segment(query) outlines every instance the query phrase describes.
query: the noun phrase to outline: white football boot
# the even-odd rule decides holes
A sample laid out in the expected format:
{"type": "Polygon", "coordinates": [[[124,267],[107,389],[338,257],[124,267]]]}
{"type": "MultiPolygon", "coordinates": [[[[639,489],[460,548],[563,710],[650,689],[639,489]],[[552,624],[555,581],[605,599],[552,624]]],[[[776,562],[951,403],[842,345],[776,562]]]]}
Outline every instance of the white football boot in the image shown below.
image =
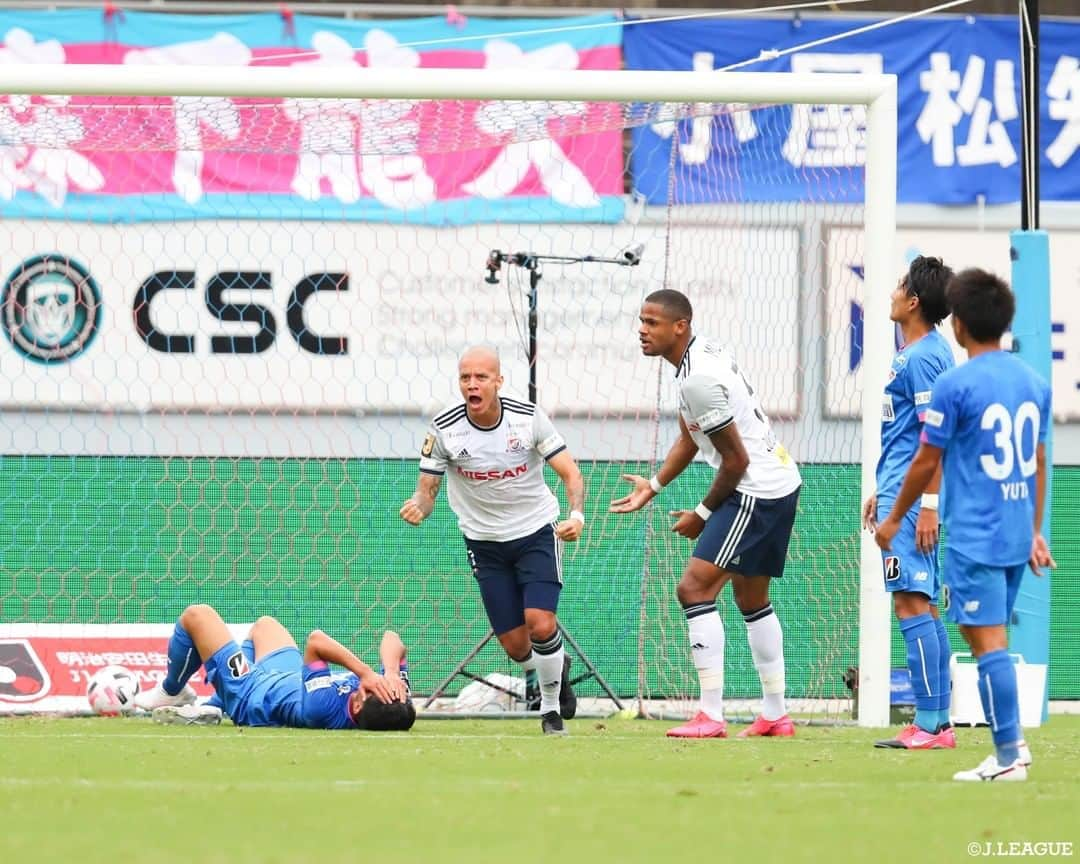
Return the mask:
{"type": "Polygon", "coordinates": [[[153,720],[158,723],[169,725],[218,725],[222,722],[223,713],[220,708],[203,704],[190,704],[175,706],[164,706],[154,709],[152,713],[153,720]]]}
{"type": "Polygon", "coordinates": [[[193,704],[197,698],[197,694],[191,686],[187,685],[175,696],[167,694],[160,683],[150,690],[141,692],[134,697],[134,707],[150,713],[158,708],[169,706],[179,706],[193,704]]]}
{"type": "Polygon", "coordinates": [[[1010,782],[1025,781],[1028,775],[1027,768],[1019,758],[1009,766],[1003,766],[999,764],[995,754],[991,754],[975,769],[955,773],[953,779],[957,781],[974,782],[987,782],[991,781],[1010,782]]]}

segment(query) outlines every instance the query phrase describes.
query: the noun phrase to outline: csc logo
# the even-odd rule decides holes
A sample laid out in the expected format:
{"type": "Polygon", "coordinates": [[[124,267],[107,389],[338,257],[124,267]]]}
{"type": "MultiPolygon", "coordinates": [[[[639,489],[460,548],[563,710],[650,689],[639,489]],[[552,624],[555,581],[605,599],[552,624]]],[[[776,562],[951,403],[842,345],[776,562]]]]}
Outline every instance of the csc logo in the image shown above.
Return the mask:
{"type": "MultiPolygon", "coordinates": [[[[271,274],[263,271],[225,271],[214,274],[207,282],[204,294],[205,307],[219,322],[258,324],[258,332],[253,335],[214,335],[209,338],[212,354],[254,354],[264,352],[275,343],[278,325],[271,309],[253,300],[241,303],[228,302],[223,298],[228,291],[267,292],[273,290],[271,274]]],[[[167,333],[154,322],[153,305],[159,295],[167,291],[195,292],[196,288],[195,272],[191,271],[158,271],[144,281],[137,292],[132,305],[136,332],[148,347],[158,352],[174,354],[190,354],[195,352],[195,335],[188,333],[167,333]]],[[[323,272],[306,276],[295,285],[289,296],[285,312],[286,325],[293,339],[302,350],[315,355],[346,355],[349,350],[347,337],[316,334],[305,321],[305,304],[319,292],[348,292],[348,274],[323,272]]]]}

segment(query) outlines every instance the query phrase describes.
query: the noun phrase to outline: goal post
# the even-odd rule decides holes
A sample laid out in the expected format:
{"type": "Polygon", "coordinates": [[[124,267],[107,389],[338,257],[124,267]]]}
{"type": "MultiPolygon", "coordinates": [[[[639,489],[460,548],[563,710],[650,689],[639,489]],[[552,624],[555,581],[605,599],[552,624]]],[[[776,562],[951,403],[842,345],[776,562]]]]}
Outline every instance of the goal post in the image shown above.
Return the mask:
{"type": "MultiPolygon", "coordinates": [[[[865,264],[866,270],[864,300],[862,426],[861,486],[863,501],[876,490],[875,472],[881,449],[880,422],[880,390],[873,382],[885,382],[890,365],[894,335],[894,328],[888,314],[888,298],[892,288],[894,274],[890,272],[895,240],[897,171],[896,164],[897,120],[897,95],[895,77],[868,106],[867,131],[865,264]]],[[[882,727],[889,725],[891,679],[890,656],[891,613],[883,582],[880,551],[870,534],[861,531],[860,627],[859,636],[859,703],[858,720],[861,726],[882,727]]]]}
{"type": "MultiPolygon", "coordinates": [[[[619,107],[622,126],[640,122],[656,104],[652,120],[667,118],[663,105],[683,106],[670,115],[674,119],[693,117],[694,105],[762,106],[795,104],[865,106],[865,199],[861,213],[863,275],[861,357],[862,392],[855,399],[861,419],[860,500],[872,493],[880,443],[880,388],[873,383],[885,381],[893,346],[893,331],[888,315],[888,297],[894,282],[896,195],[896,78],[885,74],[815,74],[716,72],[572,71],[489,70],[329,68],[312,66],[219,68],[194,66],[0,65],[0,95],[126,97],[220,97],[246,99],[349,100],[479,100],[527,102],[599,102],[619,107]]],[[[858,722],[866,726],[886,726],[889,721],[890,611],[881,577],[880,557],[872,538],[858,530],[858,509],[834,517],[859,536],[858,637],[858,722]]],[[[386,482],[378,469],[362,466],[353,474],[341,467],[297,471],[275,462],[270,473],[280,473],[279,481],[299,489],[310,475],[329,490],[342,513],[328,512],[326,532],[357,529],[368,517],[360,513],[359,496],[349,485],[386,482]]],[[[209,438],[226,442],[231,428],[245,428],[259,407],[237,395],[238,412],[192,420],[199,412],[189,406],[175,413],[139,408],[151,395],[144,386],[118,409],[142,415],[139,428],[167,429],[173,422],[190,427],[199,424],[209,438]]],[[[619,411],[618,422],[628,426],[650,422],[638,407],[623,409],[617,393],[606,406],[586,387],[578,404],[566,410],[587,421],[619,411]]],[[[424,426],[422,417],[405,416],[396,408],[394,432],[378,429],[370,434],[396,439],[385,447],[395,455],[402,429],[415,435],[424,426]]],[[[400,365],[424,383],[437,374],[451,379],[452,374],[423,357],[400,357],[400,365]]],[[[276,424],[306,425],[310,414],[301,400],[275,418],[276,424]]],[[[655,232],[667,240],[667,256],[678,243],[670,216],[655,232]]],[[[466,645],[474,632],[449,620],[441,625],[466,645]]],[[[675,591],[670,576],[680,566],[686,550],[666,565],[666,590],[675,591]]],[[[455,606],[439,595],[432,615],[453,616],[455,606]]],[[[176,505],[210,506],[204,489],[191,500],[178,496],[176,505]]],[[[639,647],[635,660],[640,679],[651,677],[642,667],[652,656],[639,647]]],[[[342,382],[340,404],[354,408],[349,382],[342,382]]],[[[388,596],[396,603],[401,593],[391,587],[374,593],[377,603],[388,596]]],[[[656,276],[679,272],[677,264],[666,257],[656,276]]],[[[306,323],[289,309],[289,325],[303,331],[306,323]]],[[[672,636],[671,653],[683,652],[682,636],[672,636]]],[[[109,383],[98,379],[85,386],[97,394],[109,383]]],[[[250,470],[246,465],[232,465],[230,477],[250,470]]],[[[183,483],[168,476],[168,469],[157,484],[183,483]]],[[[318,533],[313,547],[334,543],[318,533]]],[[[638,685],[638,696],[645,696],[657,687],[638,685]]],[[[602,312],[604,327],[615,327],[607,311],[602,312]]],[[[800,256],[819,255],[820,249],[801,249],[800,256]]],[[[209,467],[209,485],[218,480],[215,467],[209,467]]],[[[71,429],[84,428],[85,418],[71,422],[71,429]]],[[[385,381],[371,391],[383,398],[385,381]]],[[[632,318],[617,325],[630,333],[632,318]]],[[[233,320],[252,322],[241,310],[233,320]]],[[[154,295],[143,285],[147,307],[154,295]]],[[[132,472],[130,464],[122,462],[119,473],[132,472]]],[[[294,554],[287,541],[278,552],[294,554]]],[[[427,397],[433,388],[425,384],[419,391],[427,397]]],[[[273,248],[274,237],[257,241],[273,248]]],[[[815,316],[815,309],[801,309],[803,316],[815,316]]],[[[207,554],[221,555],[216,542],[207,554]]],[[[607,485],[601,491],[608,496],[616,487],[607,485]]],[[[309,295],[325,286],[310,284],[309,295]]],[[[661,455],[669,442],[657,441],[661,455]]],[[[807,537],[804,543],[812,549],[815,538],[807,537]]],[[[135,442],[138,437],[125,427],[125,433],[135,442]]],[[[177,285],[156,285],[161,292],[177,285]]],[[[640,293],[627,302],[633,307],[640,293]]],[[[791,394],[797,403],[804,394],[791,394]]],[[[824,350],[820,344],[806,350],[824,350]]]]}

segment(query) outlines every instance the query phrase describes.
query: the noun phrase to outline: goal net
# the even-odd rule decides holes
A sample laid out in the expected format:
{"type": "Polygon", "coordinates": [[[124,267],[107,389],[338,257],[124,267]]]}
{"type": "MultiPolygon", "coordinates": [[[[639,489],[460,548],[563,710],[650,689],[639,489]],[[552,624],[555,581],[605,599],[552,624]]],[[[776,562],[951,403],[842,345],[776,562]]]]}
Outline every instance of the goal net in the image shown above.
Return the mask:
{"type": "MultiPolygon", "coordinates": [[[[509,395],[529,396],[529,279],[535,288],[536,389],[587,478],[587,534],[566,552],[560,620],[619,699],[647,714],[686,714],[698,692],[675,587],[693,545],[671,533],[668,510],[693,507],[709,484],[713,471],[697,462],[645,512],[621,517],[606,509],[626,488],[620,474],[653,472],[677,434],[672,369],[640,355],[635,328],[642,296],[665,285],[684,291],[695,305],[694,329],[727,342],[803,472],[804,484],[786,575],[772,590],[785,633],[788,691],[801,715],[834,720],[852,717],[846,670],[860,666],[860,635],[885,603],[860,581],[859,504],[870,438],[863,435],[863,376],[890,338],[872,319],[887,292],[892,162],[873,160],[889,149],[889,82],[882,77],[631,73],[527,75],[422,70],[350,84],[324,70],[62,69],[0,70],[0,113],[0,191],[14,216],[0,222],[3,329],[0,386],[2,621],[87,624],[168,623],[190,602],[210,602],[232,623],[272,613],[299,638],[320,626],[370,658],[380,630],[394,626],[409,645],[415,690],[429,695],[487,634],[488,626],[446,498],[420,530],[401,523],[397,511],[415,485],[419,447],[432,414],[456,400],[456,360],[468,344],[498,347],[509,395]],[[493,249],[510,256],[494,274],[486,266],[493,249]],[[612,261],[558,262],[548,256],[612,261]]],[[[725,589],[727,693],[749,715],[760,692],[739,612],[725,589]]],[[[888,629],[880,646],[863,646],[862,664],[880,714],[888,629]]],[[[493,640],[466,667],[476,675],[513,672],[493,640]]],[[[456,677],[437,706],[450,708],[468,678],[456,677]]],[[[578,682],[582,697],[606,698],[598,678],[578,682]]],[[[573,650],[575,678],[588,670],[573,650]]]]}

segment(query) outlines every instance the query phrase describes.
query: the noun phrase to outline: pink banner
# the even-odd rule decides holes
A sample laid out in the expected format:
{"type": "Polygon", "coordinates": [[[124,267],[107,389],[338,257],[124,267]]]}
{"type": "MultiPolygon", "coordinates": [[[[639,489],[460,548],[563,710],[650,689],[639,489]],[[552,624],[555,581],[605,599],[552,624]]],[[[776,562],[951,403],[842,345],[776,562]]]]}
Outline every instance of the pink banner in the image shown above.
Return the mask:
{"type": "MultiPolygon", "coordinates": [[[[270,214],[280,219],[313,202],[346,208],[366,202],[409,215],[465,198],[494,202],[536,198],[538,219],[546,206],[596,212],[605,197],[623,193],[622,107],[584,102],[455,102],[319,99],[34,97],[0,97],[0,140],[11,143],[0,144],[0,199],[14,200],[20,191],[38,195],[52,208],[62,208],[69,195],[91,193],[108,196],[176,196],[175,204],[204,205],[222,196],[285,195],[286,211],[270,214]]],[[[472,68],[515,69],[616,69],[622,63],[618,45],[578,49],[562,41],[529,52],[508,41],[488,40],[482,50],[420,52],[401,44],[387,32],[373,28],[364,36],[364,50],[357,51],[332,31],[314,33],[311,50],[252,48],[223,31],[209,38],[150,48],[109,43],[67,44],[37,42],[21,31],[9,31],[0,54],[61,53],[60,62],[138,65],[190,64],[230,66],[308,64],[338,68],[472,68]]]]}

